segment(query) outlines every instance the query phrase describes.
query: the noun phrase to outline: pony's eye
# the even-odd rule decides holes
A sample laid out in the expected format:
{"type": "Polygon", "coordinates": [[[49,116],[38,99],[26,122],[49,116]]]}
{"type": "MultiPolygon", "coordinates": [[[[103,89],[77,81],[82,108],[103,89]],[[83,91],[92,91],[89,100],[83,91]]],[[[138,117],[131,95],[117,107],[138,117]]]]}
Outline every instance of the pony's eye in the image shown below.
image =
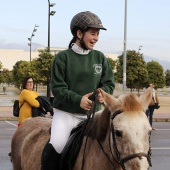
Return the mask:
{"type": "Polygon", "coordinates": [[[118,137],[122,137],[122,131],[118,130],[115,130],[115,135],[118,137]]]}

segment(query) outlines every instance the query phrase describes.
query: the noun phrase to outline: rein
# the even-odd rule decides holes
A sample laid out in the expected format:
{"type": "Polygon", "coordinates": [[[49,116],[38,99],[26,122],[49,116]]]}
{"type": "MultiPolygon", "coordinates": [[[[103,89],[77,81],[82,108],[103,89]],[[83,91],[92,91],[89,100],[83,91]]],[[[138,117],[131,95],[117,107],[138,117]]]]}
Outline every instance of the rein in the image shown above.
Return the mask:
{"type": "MultiPolygon", "coordinates": [[[[95,114],[96,106],[98,99],[98,97],[97,92],[94,97],[94,102],[93,102],[91,110],[88,112],[87,113],[87,121],[85,126],[85,128],[87,124],[93,119],[95,114]]],[[[83,170],[84,166],[85,158],[85,153],[88,139],[89,135],[89,132],[91,131],[88,131],[85,143],[85,146],[83,156],[82,165],[81,170],[83,170]]]]}

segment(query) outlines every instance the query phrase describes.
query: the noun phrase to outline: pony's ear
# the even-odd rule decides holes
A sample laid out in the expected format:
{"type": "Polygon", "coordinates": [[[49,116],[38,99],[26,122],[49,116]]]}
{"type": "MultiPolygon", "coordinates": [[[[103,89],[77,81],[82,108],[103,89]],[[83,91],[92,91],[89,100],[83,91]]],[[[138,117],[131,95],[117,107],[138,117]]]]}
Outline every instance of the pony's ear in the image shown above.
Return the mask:
{"type": "Polygon", "coordinates": [[[111,112],[112,112],[120,108],[120,101],[119,100],[115,98],[111,95],[107,93],[103,90],[100,88],[99,89],[99,90],[101,93],[104,99],[106,105],[109,109],[111,112]]]}
{"type": "Polygon", "coordinates": [[[151,101],[152,97],[152,92],[153,88],[151,87],[150,87],[146,89],[145,92],[141,95],[139,99],[142,105],[144,110],[146,110],[148,106],[151,101]]]}
{"type": "Polygon", "coordinates": [[[97,138],[100,142],[101,141],[105,139],[108,132],[110,128],[111,113],[107,107],[106,107],[102,113],[103,114],[100,114],[98,121],[96,125],[96,140],[97,138]]]}

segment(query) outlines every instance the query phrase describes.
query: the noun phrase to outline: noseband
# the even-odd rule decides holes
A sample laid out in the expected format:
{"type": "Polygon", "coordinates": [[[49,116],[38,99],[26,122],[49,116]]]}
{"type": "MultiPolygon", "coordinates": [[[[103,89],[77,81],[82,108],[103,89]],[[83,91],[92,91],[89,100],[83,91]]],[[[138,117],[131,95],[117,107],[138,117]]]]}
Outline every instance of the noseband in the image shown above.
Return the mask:
{"type": "MultiPolygon", "coordinates": [[[[113,146],[115,151],[116,157],[116,159],[114,156],[112,152],[111,147],[110,141],[109,140],[110,147],[110,151],[113,158],[122,168],[124,170],[126,170],[126,168],[124,164],[126,162],[135,158],[143,159],[142,158],[142,157],[146,157],[149,165],[150,166],[152,167],[151,158],[151,149],[150,145],[149,148],[148,153],[144,153],[142,152],[133,154],[125,157],[126,158],[121,158],[120,153],[118,149],[116,139],[114,127],[113,123],[111,123],[111,132],[113,140],[113,146]]],[[[106,156],[112,164],[113,165],[115,170],[116,170],[114,165],[112,161],[104,150],[104,149],[99,141],[98,142],[102,150],[106,156]]],[[[117,115],[123,113],[121,112],[123,111],[119,110],[115,112],[114,113],[111,118],[113,120],[117,115]]],[[[149,145],[150,143],[150,136],[149,138],[149,145]]]]}

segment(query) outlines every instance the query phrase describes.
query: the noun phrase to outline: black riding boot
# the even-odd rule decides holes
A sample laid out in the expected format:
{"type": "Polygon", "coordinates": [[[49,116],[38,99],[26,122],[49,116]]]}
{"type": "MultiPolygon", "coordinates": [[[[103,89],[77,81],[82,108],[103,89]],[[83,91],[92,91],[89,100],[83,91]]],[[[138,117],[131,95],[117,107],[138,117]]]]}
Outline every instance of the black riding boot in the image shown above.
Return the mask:
{"type": "Polygon", "coordinates": [[[57,153],[52,145],[53,144],[47,143],[44,148],[43,152],[42,153],[42,157],[41,162],[42,166],[41,170],[58,170],[59,168],[59,163],[60,155],[62,155],[57,153]]]}

